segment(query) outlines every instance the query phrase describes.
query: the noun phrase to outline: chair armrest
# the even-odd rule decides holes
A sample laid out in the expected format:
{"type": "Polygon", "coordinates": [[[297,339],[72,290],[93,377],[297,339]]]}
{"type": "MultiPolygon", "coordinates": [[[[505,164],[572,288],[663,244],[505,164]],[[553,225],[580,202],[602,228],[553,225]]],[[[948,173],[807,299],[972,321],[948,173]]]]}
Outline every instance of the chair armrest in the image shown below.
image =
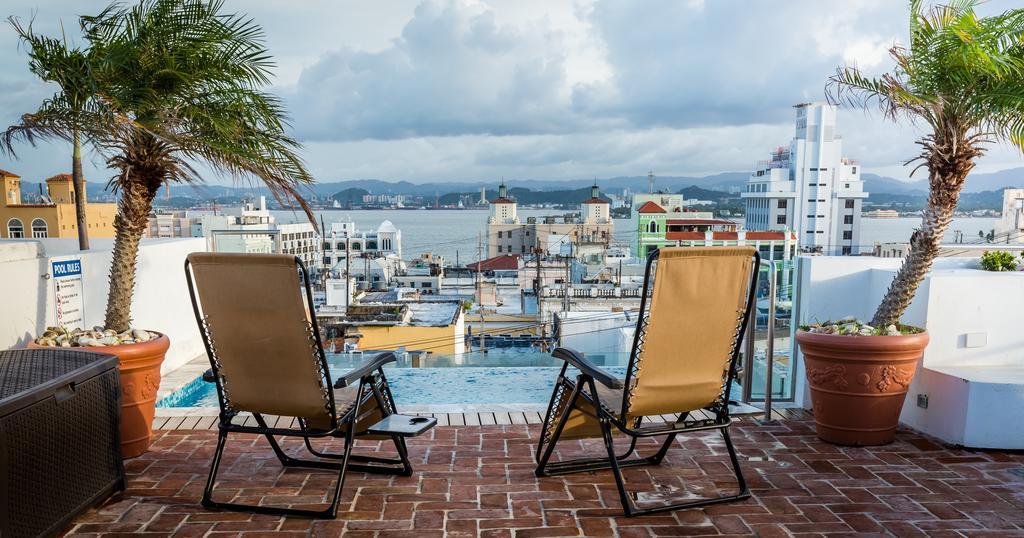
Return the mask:
{"type": "Polygon", "coordinates": [[[572,349],[559,347],[552,352],[553,357],[563,360],[601,383],[609,388],[616,389],[620,389],[624,387],[624,382],[610,373],[598,367],[587,360],[583,354],[572,349]]]}
{"type": "Polygon", "coordinates": [[[398,360],[393,351],[385,351],[376,354],[362,364],[337,379],[334,385],[335,390],[351,385],[370,373],[386,364],[398,360]]]}

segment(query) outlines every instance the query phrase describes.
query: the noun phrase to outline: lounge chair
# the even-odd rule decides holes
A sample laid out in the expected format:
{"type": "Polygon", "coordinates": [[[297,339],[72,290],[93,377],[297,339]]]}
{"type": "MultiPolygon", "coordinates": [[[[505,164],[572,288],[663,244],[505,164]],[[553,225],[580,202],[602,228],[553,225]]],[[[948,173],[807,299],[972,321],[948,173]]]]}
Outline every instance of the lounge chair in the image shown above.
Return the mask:
{"type": "Polygon", "coordinates": [[[632,348],[624,380],[592,364],[582,354],[567,348],[555,348],[553,356],[565,362],[557,379],[536,451],[538,476],[550,476],[611,468],[626,517],[695,507],[747,498],[749,494],[728,432],[730,387],[736,374],[737,358],[756,290],[759,256],[753,247],[687,247],[659,249],[647,257],[642,300],[632,348]],[[714,498],[673,502],[640,508],[626,490],[621,468],[661,464],[677,434],[717,429],[722,434],[738,484],[738,493],[714,498]],[[549,462],[559,440],[602,437],[608,455],[596,458],[549,462]],[[647,458],[629,459],[641,437],[666,437],[658,450],[647,458]],[[613,432],[627,435],[630,445],[622,456],[616,453],[613,432]],[[658,415],[680,414],[675,422],[663,422],[658,415]],[[573,380],[568,372],[570,365],[579,371],[573,380]],[[654,417],[655,421],[643,421],[643,417],[654,417]]]}
{"type": "Polygon", "coordinates": [[[335,518],[347,470],[408,476],[412,471],[404,436],[418,435],[436,424],[435,418],[399,416],[382,367],[396,358],[390,351],[369,355],[363,365],[333,379],[323,349],[314,311],[308,272],[300,259],[287,255],[194,253],[188,256],[184,266],[192,303],[211,366],[205,378],[215,383],[220,407],[217,444],[202,500],[203,507],[320,518],[335,518]],[[263,434],[283,466],[337,470],[338,476],[329,506],[321,510],[287,508],[213,501],[213,491],[226,440],[231,433],[263,434]],[[351,454],[356,437],[391,438],[398,456],[393,458],[351,454]],[[321,459],[299,459],[285,453],[274,436],[302,437],[307,451],[321,459]],[[317,438],[344,438],[342,454],[320,452],[310,442],[317,438]],[[268,423],[265,415],[296,418],[277,420],[275,426],[268,423]],[[241,413],[250,412],[255,424],[247,423],[241,413]]]}

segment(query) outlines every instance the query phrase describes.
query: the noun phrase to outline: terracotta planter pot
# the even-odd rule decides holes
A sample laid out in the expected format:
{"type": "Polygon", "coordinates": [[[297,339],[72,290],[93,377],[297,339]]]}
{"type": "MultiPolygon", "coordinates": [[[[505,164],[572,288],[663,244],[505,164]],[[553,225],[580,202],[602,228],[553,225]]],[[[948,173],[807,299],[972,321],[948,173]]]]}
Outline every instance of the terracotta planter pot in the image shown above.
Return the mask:
{"type": "Polygon", "coordinates": [[[842,445],[865,446],[888,444],[893,441],[906,394],[929,338],[927,333],[896,336],[844,336],[797,331],[796,338],[804,357],[818,436],[825,441],[842,445]]]}
{"type": "MultiPolygon", "coordinates": [[[[170,344],[169,338],[165,335],[148,331],[159,336],[146,342],[104,347],[77,347],[72,349],[87,351],[93,351],[118,356],[122,393],[121,436],[121,450],[123,458],[133,458],[146,452],[150,443],[155,409],[156,396],[161,380],[160,368],[170,344]]],[[[31,342],[28,347],[41,347],[31,342]]]]}

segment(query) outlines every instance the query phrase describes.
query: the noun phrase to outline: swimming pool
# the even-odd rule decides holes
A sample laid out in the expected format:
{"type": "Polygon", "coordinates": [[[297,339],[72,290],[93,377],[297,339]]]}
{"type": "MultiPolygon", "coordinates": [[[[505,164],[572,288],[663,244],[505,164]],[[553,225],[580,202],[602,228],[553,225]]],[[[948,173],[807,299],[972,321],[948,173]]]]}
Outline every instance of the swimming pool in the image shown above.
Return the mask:
{"type": "MultiPolygon", "coordinates": [[[[398,362],[386,366],[385,371],[397,404],[402,405],[548,404],[562,361],[538,351],[503,351],[476,352],[453,356],[437,356],[417,357],[411,354],[400,354],[398,362]]],[[[157,407],[218,407],[215,385],[197,378],[157,402],[157,407]]],[[[618,376],[624,376],[628,354],[624,353],[588,354],[588,359],[618,376]]],[[[363,360],[361,354],[327,354],[332,376],[348,371],[363,360]]]]}

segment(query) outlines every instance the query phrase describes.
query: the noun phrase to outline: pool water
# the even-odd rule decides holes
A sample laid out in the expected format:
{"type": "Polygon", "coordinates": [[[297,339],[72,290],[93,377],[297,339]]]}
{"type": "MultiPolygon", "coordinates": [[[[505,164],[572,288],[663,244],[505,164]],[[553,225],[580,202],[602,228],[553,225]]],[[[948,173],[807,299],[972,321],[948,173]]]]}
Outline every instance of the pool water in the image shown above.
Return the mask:
{"type": "MultiPolygon", "coordinates": [[[[504,404],[548,404],[562,361],[540,352],[493,351],[488,353],[475,352],[452,357],[432,356],[421,359],[401,354],[398,362],[385,366],[385,371],[397,405],[504,404]]],[[[157,407],[218,407],[215,385],[198,378],[157,402],[157,407]]],[[[612,353],[601,355],[591,355],[587,358],[615,375],[625,376],[626,353],[612,353]]],[[[347,371],[363,360],[359,354],[330,354],[328,360],[332,376],[347,371]]]]}

